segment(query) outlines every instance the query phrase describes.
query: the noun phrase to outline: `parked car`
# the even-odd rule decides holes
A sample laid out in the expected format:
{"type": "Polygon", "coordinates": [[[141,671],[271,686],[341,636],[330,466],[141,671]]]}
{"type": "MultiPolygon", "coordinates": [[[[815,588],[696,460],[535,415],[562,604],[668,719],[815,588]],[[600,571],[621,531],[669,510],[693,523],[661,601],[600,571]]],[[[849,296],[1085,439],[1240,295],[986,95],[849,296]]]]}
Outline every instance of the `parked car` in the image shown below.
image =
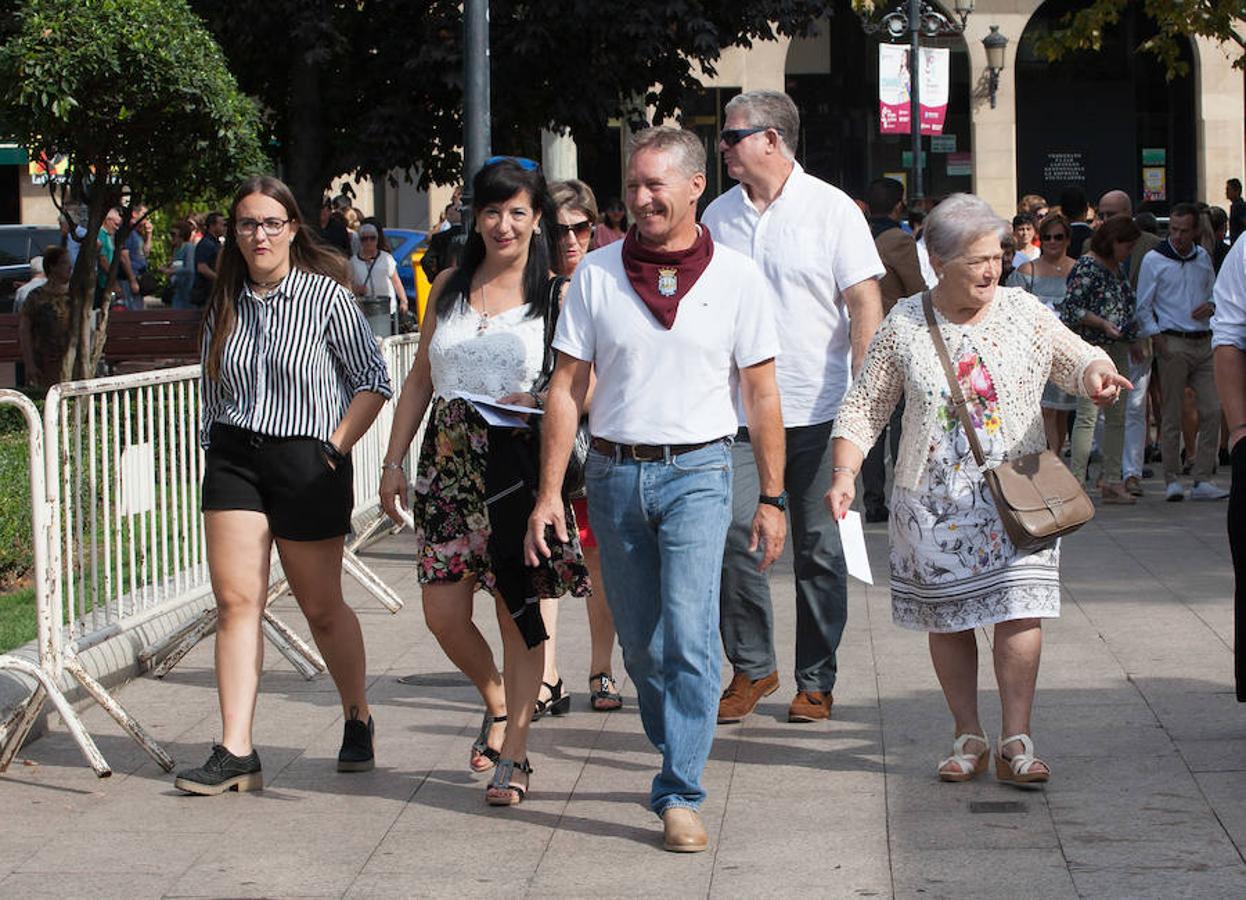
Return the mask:
{"type": "Polygon", "coordinates": [[[0,225],[0,313],[11,313],[17,288],[32,278],[30,263],[32,257],[41,255],[43,250],[50,245],[60,245],[60,228],[55,225],[29,225],[0,225]]]}
{"type": "Polygon", "coordinates": [[[422,319],[422,314],[429,290],[429,285],[419,264],[427,245],[428,232],[414,229],[396,228],[385,228],[384,233],[392,249],[400,279],[416,314],[422,319]]]}

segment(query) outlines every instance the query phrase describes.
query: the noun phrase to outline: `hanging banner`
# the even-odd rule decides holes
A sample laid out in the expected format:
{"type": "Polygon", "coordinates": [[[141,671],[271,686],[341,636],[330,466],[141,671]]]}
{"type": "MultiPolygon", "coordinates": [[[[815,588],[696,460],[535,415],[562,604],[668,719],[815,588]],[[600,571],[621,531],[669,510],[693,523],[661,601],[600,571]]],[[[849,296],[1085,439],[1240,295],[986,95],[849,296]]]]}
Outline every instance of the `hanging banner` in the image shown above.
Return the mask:
{"type": "MultiPolygon", "coordinates": [[[[879,44],[879,78],[880,134],[910,134],[911,78],[908,47],[890,44],[879,44]]],[[[949,92],[950,51],[946,48],[921,48],[919,52],[921,101],[920,116],[921,133],[927,135],[942,134],[946,114],[949,92]]]]}

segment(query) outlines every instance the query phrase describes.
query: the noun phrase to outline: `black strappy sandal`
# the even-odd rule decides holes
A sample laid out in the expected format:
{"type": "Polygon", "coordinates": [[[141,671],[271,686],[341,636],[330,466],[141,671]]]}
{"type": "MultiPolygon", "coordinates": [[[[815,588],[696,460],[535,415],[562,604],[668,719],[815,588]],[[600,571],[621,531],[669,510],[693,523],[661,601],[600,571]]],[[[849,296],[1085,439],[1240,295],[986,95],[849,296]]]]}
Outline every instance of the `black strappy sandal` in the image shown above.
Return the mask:
{"type": "Polygon", "coordinates": [[[479,735],[471,746],[471,755],[469,759],[469,766],[473,772],[482,773],[492,768],[499,762],[499,751],[489,747],[487,741],[491,727],[495,724],[507,722],[507,715],[493,716],[486,711],[484,715],[479,735]]]}
{"type": "Polygon", "coordinates": [[[542,681],[542,686],[550,690],[552,696],[547,700],[536,699],[533,721],[540,719],[543,715],[564,716],[570,712],[571,702],[571,695],[564,692],[564,684],[561,678],[553,685],[542,681]]]}
{"type": "Polygon", "coordinates": [[[603,672],[591,676],[589,680],[590,688],[590,705],[593,710],[605,712],[620,709],[623,704],[622,697],[613,678],[610,674],[603,672]]]}
{"type": "Polygon", "coordinates": [[[516,770],[525,774],[531,774],[533,770],[527,758],[519,762],[506,758],[499,758],[494,774],[486,790],[486,804],[493,806],[511,806],[520,804],[526,796],[529,787],[513,783],[513,775],[516,770]]]}

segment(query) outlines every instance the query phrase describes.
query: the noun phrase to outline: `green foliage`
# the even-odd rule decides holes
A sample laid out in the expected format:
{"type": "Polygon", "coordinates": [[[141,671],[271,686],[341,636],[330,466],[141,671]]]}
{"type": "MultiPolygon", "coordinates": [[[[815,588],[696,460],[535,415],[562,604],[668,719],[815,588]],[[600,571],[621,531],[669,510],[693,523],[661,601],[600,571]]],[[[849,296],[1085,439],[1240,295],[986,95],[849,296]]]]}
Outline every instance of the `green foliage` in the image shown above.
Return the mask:
{"type": "Polygon", "coordinates": [[[16,648],[36,638],[37,634],[37,616],[34,592],[33,588],[23,588],[0,595],[0,653],[16,648]]]}
{"type": "Polygon", "coordinates": [[[1246,4],[1241,0],[1093,0],[1087,6],[1063,18],[1058,29],[1037,42],[1036,49],[1050,61],[1056,61],[1075,50],[1099,50],[1104,31],[1116,25],[1129,7],[1139,5],[1158,28],[1158,33],[1142,43],[1138,50],[1153,54],[1164,63],[1169,79],[1189,74],[1189,66],[1181,57],[1181,42],[1198,36],[1233,45],[1225,48],[1234,59],[1235,68],[1246,68],[1246,41],[1241,30],[1241,20],[1246,14],[1246,4]]]}
{"type": "Polygon", "coordinates": [[[219,48],[190,12],[184,0],[96,0],[88,5],[76,0],[28,0],[19,7],[16,32],[0,50],[0,82],[7,86],[0,96],[0,120],[15,139],[35,154],[64,154],[84,186],[92,165],[151,206],[179,198],[189,191],[218,190],[264,164],[257,140],[257,116],[253,103],[238,91],[219,48]]]}
{"type": "MultiPolygon", "coordinates": [[[[261,99],[266,129],[302,202],[318,201],[329,180],[339,173],[404,171],[422,183],[458,181],[461,177],[462,105],[462,0],[272,0],[250,6],[245,17],[218,0],[191,0],[224,48],[244,90],[261,99]],[[310,184],[303,185],[299,174],[311,171],[310,184]]],[[[727,48],[782,34],[801,34],[833,5],[825,0],[641,0],[625,3],[596,0],[490,0],[493,147],[509,153],[534,138],[540,128],[597,130],[611,117],[631,114],[640,100],[655,104],[660,116],[669,116],[727,48]]]]}
{"type": "Polygon", "coordinates": [[[32,514],[29,481],[27,437],[24,430],[0,435],[0,590],[19,583],[27,577],[33,564],[32,514]]]}

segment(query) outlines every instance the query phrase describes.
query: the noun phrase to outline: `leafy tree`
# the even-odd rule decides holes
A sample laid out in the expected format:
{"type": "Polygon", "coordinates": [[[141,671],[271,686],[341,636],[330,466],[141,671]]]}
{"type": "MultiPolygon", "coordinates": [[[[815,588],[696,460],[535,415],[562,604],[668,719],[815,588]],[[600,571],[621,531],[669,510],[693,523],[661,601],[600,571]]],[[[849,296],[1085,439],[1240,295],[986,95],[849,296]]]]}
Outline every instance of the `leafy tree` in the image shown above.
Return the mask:
{"type": "Polygon", "coordinates": [[[1128,7],[1140,7],[1157,26],[1158,33],[1144,42],[1138,49],[1155,55],[1165,64],[1169,78],[1188,74],[1189,65],[1180,57],[1181,45],[1187,38],[1199,36],[1232,45],[1235,68],[1246,68],[1246,33],[1243,29],[1243,20],[1246,16],[1246,3],[1241,0],[1093,0],[1083,8],[1064,17],[1056,31],[1038,42],[1037,50],[1053,62],[1072,51],[1100,49],[1103,31],[1119,22],[1128,7]]]}
{"type": "MultiPolygon", "coordinates": [[[[285,171],[302,204],[317,206],[330,179],[342,172],[384,173],[403,170],[424,184],[461,178],[462,8],[458,0],[266,0],[241,16],[215,0],[191,0],[227,53],[243,89],[259,98],[285,171]]],[[[572,131],[600,128],[607,119],[653,105],[659,118],[669,116],[712,69],[723,49],[782,34],[802,34],[835,4],[826,0],[638,0],[626,3],[602,0],[491,0],[490,12],[494,146],[512,149],[533,141],[541,127],[572,131]]]]}
{"type": "MultiPolygon", "coordinates": [[[[95,291],[98,251],[96,236],[108,208],[121,206],[126,213],[115,241],[119,250],[131,228],[129,211],[141,204],[154,206],[199,193],[223,191],[264,164],[257,137],[257,116],[253,103],[238,90],[217,44],[180,0],[25,0],[6,9],[9,33],[0,53],[0,121],[2,129],[26,147],[33,158],[63,157],[67,165],[66,177],[48,180],[53,202],[73,221],[73,206],[84,203],[86,235],[71,280],[71,325],[82,338],[66,359],[64,377],[85,377],[93,374],[103,347],[107,324],[106,304],[93,335],[87,329],[95,291]]],[[[120,252],[115,253],[110,281],[115,278],[120,252]]]]}

